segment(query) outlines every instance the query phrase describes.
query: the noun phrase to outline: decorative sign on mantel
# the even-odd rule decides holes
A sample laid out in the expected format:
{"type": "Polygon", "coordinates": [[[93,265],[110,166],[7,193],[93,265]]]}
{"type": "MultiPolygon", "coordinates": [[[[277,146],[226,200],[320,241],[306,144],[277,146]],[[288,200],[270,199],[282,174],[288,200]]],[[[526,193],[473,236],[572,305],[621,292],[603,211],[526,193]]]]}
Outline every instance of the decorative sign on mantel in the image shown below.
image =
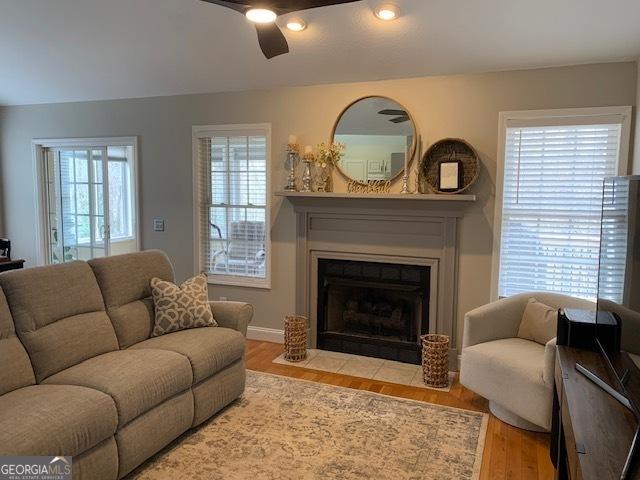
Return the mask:
{"type": "Polygon", "coordinates": [[[372,180],[365,182],[359,182],[354,180],[350,180],[347,185],[348,193],[373,193],[377,194],[390,193],[391,185],[391,180],[372,180]]]}

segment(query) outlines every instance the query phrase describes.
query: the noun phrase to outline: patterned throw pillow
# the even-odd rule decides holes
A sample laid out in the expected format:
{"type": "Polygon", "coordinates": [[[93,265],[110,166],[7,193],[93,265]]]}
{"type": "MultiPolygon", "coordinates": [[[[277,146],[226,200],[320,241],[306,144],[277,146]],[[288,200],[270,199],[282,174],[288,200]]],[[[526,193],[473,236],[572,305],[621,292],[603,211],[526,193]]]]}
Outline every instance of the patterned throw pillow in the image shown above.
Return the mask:
{"type": "Polygon", "coordinates": [[[191,328],[213,326],[217,326],[210,307],[208,298],[207,279],[206,274],[201,274],[186,281],[179,286],[171,282],[162,280],[158,278],[152,278],[150,283],[155,309],[155,325],[151,336],[155,337],[168,333],[191,328]]]}

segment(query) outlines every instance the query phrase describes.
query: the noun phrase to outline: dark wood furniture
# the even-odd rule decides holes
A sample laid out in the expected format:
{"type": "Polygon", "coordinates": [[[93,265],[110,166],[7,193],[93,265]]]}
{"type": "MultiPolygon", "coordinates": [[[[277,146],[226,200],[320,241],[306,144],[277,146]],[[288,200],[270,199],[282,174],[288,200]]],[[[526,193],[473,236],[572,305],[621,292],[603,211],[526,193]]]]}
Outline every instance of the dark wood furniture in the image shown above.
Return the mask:
{"type": "MultiPolygon", "coordinates": [[[[614,387],[614,380],[610,375],[600,354],[592,351],[563,346],[557,346],[555,377],[555,387],[551,450],[556,466],[556,479],[585,480],[618,480],[637,425],[634,415],[608,394],[596,386],[575,369],[575,364],[579,362],[614,387]]],[[[640,479],[637,469],[632,478],[640,479]]]]}
{"type": "Polygon", "coordinates": [[[22,269],[24,266],[25,260],[21,259],[17,260],[12,260],[0,262],[0,273],[6,271],[18,269],[22,269]]]}

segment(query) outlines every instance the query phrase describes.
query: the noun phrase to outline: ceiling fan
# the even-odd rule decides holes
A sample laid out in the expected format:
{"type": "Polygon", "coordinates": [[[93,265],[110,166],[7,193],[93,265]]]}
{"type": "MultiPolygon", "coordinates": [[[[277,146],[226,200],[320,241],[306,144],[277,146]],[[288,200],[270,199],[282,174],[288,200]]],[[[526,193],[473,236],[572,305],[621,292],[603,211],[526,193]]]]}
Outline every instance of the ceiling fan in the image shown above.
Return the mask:
{"type": "Polygon", "coordinates": [[[410,118],[407,112],[403,110],[389,109],[385,109],[378,112],[379,114],[384,115],[388,115],[396,117],[389,119],[390,122],[395,123],[401,123],[406,122],[410,120],[410,118]]]}
{"type": "Polygon", "coordinates": [[[201,0],[206,2],[226,7],[245,15],[256,24],[259,44],[265,57],[269,59],[289,52],[288,44],[284,35],[280,29],[275,23],[275,19],[279,16],[293,12],[315,8],[340,4],[351,3],[359,0],[254,0],[201,0]]]}

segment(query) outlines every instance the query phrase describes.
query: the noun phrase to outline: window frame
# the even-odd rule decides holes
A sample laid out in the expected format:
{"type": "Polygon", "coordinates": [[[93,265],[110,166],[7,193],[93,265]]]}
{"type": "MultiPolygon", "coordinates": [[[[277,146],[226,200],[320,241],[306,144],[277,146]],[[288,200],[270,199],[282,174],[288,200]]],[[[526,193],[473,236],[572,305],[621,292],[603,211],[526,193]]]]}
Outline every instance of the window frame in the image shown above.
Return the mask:
{"type": "Polygon", "coordinates": [[[491,289],[490,296],[491,301],[499,300],[500,256],[501,252],[504,179],[504,170],[506,150],[507,129],[517,127],[540,127],[570,125],[611,124],[617,123],[621,124],[620,146],[617,170],[619,175],[627,175],[629,171],[629,153],[630,143],[632,106],[614,106],[608,107],[574,108],[541,110],[507,111],[499,112],[495,192],[492,257],[491,289]]]}
{"type": "Polygon", "coordinates": [[[265,180],[266,184],[265,227],[265,248],[266,252],[265,271],[265,278],[216,274],[207,273],[208,283],[213,285],[234,286],[263,289],[271,289],[272,250],[271,231],[271,216],[272,198],[271,175],[271,141],[272,132],[271,123],[258,123],[254,124],[199,125],[192,127],[193,202],[194,206],[193,211],[194,235],[193,241],[194,255],[194,273],[198,275],[202,270],[203,262],[201,241],[203,230],[201,222],[202,207],[201,202],[202,197],[201,184],[202,167],[200,159],[200,138],[237,135],[242,136],[248,131],[260,131],[264,133],[266,140],[265,154],[266,166],[265,180]]]}
{"type": "MultiPolygon", "coordinates": [[[[130,199],[131,211],[134,217],[132,221],[132,232],[135,236],[136,252],[142,249],[141,234],[140,203],[139,196],[140,187],[139,180],[139,136],[119,136],[117,137],[80,137],[58,138],[35,138],[31,140],[32,154],[32,160],[34,164],[34,199],[36,218],[35,231],[37,249],[36,254],[36,265],[46,265],[48,261],[48,235],[49,221],[47,217],[47,188],[42,188],[46,179],[44,149],[67,148],[97,148],[120,147],[132,147],[133,156],[130,168],[130,183],[133,188],[133,194],[130,199]]],[[[110,238],[110,243],[129,241],[134,237],[114,239],[110,238]]]]}

